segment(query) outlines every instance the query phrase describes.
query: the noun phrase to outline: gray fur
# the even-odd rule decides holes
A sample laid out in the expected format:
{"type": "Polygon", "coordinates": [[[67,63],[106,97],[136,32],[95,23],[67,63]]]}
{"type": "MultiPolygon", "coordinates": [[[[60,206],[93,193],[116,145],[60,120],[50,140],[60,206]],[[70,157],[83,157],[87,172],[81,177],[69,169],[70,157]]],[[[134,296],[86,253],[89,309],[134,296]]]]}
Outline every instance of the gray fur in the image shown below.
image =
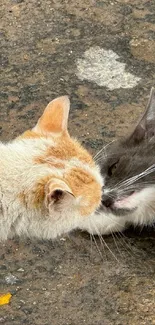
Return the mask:
{"type": "MultiPolygon", "coordinates": [[[[140,192],[144,189],[155,187],[155,90],[153,87],[151,90],[149,101],[146,109],[143,115],[133,131],[130,135],[122,139],[113,142],[107,146],[97,155],[96,160],[98,161],[101,168],[101,172],[104,179],[104,183],[102,199],[102,203],[99,212],[105,211],[118,216],[125,216],[133,214],[133,209],[121,207],[116,209],[115,202],[131,196],[131,194],[140,192]]],[[[155,216],[155,197],[153,203],[151,198],[151,206],[152,212],[155,216]]],[[[149,201],[148,203],[148,210],[149,208],[149,201]]]]}

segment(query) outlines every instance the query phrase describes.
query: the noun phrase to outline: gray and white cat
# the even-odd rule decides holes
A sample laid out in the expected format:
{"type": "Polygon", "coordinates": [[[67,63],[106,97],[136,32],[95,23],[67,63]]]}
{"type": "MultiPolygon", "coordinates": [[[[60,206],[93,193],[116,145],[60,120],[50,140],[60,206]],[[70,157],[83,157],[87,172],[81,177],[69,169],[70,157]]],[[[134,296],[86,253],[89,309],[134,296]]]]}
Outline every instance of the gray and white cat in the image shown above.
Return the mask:
{"type": "Polygon", "coordinates": [[[100,165],[104,183],[102,194],[102,203],[97,213],[94,214],[89,220],[89,224],[84,224],[80,227],[94,234],[107,234],[118,231],[121,231],[131,224],[136,225],[152,225],[155,221],[155,89],[152,87],[149,100],[146,110],[132,133],[128,136],[120,140],[115,141],[102,149],[97,155],[97,159],[100,165]]]}

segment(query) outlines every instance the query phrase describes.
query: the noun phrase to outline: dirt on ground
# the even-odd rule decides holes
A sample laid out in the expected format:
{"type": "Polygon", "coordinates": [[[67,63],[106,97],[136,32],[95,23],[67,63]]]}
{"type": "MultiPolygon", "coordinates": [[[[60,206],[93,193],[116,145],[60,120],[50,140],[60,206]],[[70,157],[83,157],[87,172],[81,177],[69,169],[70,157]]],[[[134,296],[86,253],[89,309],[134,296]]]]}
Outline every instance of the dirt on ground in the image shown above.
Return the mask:
{"type": "MultiPolygon", "coordinates": [[[[0,124],[1,141],[8,141],[35,124],[48,102],[58,96],[68,94],[71,100],[71,108],[69,124],[70,133],[77,138],[93,153],[97,152],[103,144],[125,134],[134,121],[145,108],[150,89],[155,83],[155,0],[149,0],[79,0],[75,1],[67,0],[1,0],[0,9],[0,24],[1,54],[0,95],[1,99],[0,124]],[[115,74],[116,67],[120,72],[115,74]]],[[[54,242],[46,241],[14,239],[1,244],[0,253],[0,289],[2,293],[11,292],[12,296],[9,304],[0,306],[0,324],[11,325],[20,325],[24,324],[35,325],[146,325],[155,324],[155,231],[150,229],[131,229],[122,234],[113,236],[103,237],[103,242],[97,236],[92,241],[87,233],[75,232],[54,242]]]]}

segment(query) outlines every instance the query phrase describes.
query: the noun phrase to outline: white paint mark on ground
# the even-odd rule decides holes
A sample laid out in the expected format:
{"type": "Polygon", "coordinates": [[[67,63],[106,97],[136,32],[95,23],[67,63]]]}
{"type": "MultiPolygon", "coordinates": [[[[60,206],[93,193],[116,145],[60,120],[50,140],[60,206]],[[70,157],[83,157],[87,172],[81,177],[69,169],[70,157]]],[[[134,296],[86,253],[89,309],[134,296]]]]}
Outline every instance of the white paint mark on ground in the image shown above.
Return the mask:
{"type": "Polygon", "coordinates": [[[137,85],[141,78],[137,77],[130,73],[125,71],[125,63],[118,62],[119,57],[114,51],[110,50],[105,50],[97,46],[98,47],[93,47],[86,51],[83,58],[77,60],[77,75],[80,80],[88,80],[94,82],[100,86],[105,86],[111,90],[121,88],[132,88],[137,85]]]}

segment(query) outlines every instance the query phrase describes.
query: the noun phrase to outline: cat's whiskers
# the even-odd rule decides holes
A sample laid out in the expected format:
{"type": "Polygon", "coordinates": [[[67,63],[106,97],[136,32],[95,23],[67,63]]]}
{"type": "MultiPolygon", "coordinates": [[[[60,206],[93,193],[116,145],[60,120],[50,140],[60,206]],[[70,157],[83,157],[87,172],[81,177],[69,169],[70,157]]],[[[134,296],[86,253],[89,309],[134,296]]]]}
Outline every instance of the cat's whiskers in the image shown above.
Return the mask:
{"type": "MultiPolygon", "coordinates": [[[[141,250],[140,250],[134,246],[132,246],[128,243],[125,240],[127,237],[126,237],[121,231],[117,232],[117,235],[121,236],[119,237],[123,239],[124,236],[124,240],[125,246],[124,244],[122,244],[125,249],[125,247],[126,245],[129,249],[128,251],[127,249],[128,255],[129,253],[132,258],[136,258],[136,259],[141,256],[141,250]],[[134,251],[133,249],[134,247],[134,251]]],[[[151,269],[149,263],[146,262],[148,261],[144,262],[144,266],[151,269]]],[[[144,226],[143,224],[142,228],[142,230],[144,226]]],[[[116,233],[115,234],[116,236],[116,233]]]]}
{"type": "MultiPolygon", "coordinates": [[[[96,240],[95,236],[93,234],[89,233],[90,234],[91,246],[91,256],[92,254],[92,245],[94,240],[95,246],[96,247],[99,254],[102,259],[103,259],[103,257],[102,252],[101,252],[96,240]]],[[[89,227],[91,230],[91,223],[89,220],[89,227]]],[[[105,250],[103,246],[104,252],[105,254],[105,250]]],[[[105,256],[106,258],[106,253],[105,256]]],[[[101,244],[101,241],[100,242],[101,244]]]]}
{"type": "MultiPolygon", "coordinates": [[[[113,221],[113,220],[109,215],[105,215],[107,216],[105,217],[111,221],[113,221]]],[[[115,224],[119,226],[120,228],[120,226],[119,222],[116,222],[115,220],[115,224]]],[[[103,214],[102,213],[98,213],[98,215],[102,216],[103,214]]],[[[118,219],[119,221],[119,218],[118,219]]],[[[117,229],[116,230],[117,232],[117,229]]]]}
{"type": "MultiPolygon", "coordinates": [[[[126,240],[125,242],[121,235],[120,237],[118,236],[119,232],[117,233],[113,233],[113,236],[114,234],[117,240],[121,245],[123,248],[124,250],[124,247],[126,251],[129,252],[127,248],[126,247],[126,240]]],[[[122,254],[123,254],[123,253],[122,252],[122,254]]]]}
{"type": "MultiPolygon", "coordinates": [[[[108,249],[111,254],[119,264],[120,262],[110,248],[106,242],[103,238],[99,230],[95,224],[95,222],[94,224],[91,220],[92,224],[92,226],[93,226],[97,234],[101,241],[102,241],[103,245],[105,245],[107,249],[108,249]]],[[[94,235],[93,236],[94,238],[94,235]]]]}
{"type": "Polygon", "coordinates": [[[90,237],[91,247],[90,252],[92,258],[92,253],[93,241],[92,234],[89,233],[90,237]]]}
{"type": "MultiPolygon", "coordinates": [[[[96,155],[93,157],[96,163],[98,161],[96,159],[101,155],[104,153],[106,159],[107,155],[106,150],[109,145],[110,145],[115,141],[117,140],[115,139],[111,141],[98,151],[96,155]]],[[[103,160],[103,156],[101,156],[102,158],[103,160]]]]}
{"type": "MultiPolygon", "coordinates": [[[[122,238],[123,243],[121,243],[122,247],[126,247],[125,246],[127,247],[126,250],[133,258],[133,254],[134,256],[135,254],[133,251],[133,249],[131,245],[126,241],[127,237],[124,234],[124,233],[119,230],[120,225],[118,221],[117,223],[115,220],[116,228],[115,226],[117,233],[114,233],[111,232],[112,237],[115,234],[116,237],[118,238],[120,235],[120,241],[122,238]]],[[[111,217],[107,215],[106,217],[109,218],[110,221],[113,221],[111,217]]],[[[107,244],[105,242],[105,241],[101,235],[101,233],[100,235],[102,238],[103,242],[104,240],[104,244],[107,244]]],[[[102,215],[102,213],[99,213],[99,215],[102,215]]],[[[95,230],[96,228],[94,224],[95,230]]],[[[96,231],[98,234],[99,232],[98,230],[98,232],[96,231]]],[[[115,244],[117,247],[116,243],[115,244]]],[[[108,246],[104,245],[106,246],[106,247],[108,246]]],[[[120,255],[122,255],[121,253],[120,255]]]]}
{"type": "Polygon", "coordinates": [[[118,263],[120,263],[120,262],[113,252],[112,251],[106,242],[101,234],[98,234],[98,235],[101,239],[101,240],[111,254],[118,263]]]}
{"type": "Polygon", "coordinates": [[[102,154],[102,152],[106,149],[104,147],[102,148],[97,152],[93,158],[95,161],[97,157],[101,154],[102,154]]]}
{"type": "Polygon", "coordinates": [[[117,243],[118,238],[117,237],[115,233],[111,233],[113,240],[117,250],[121,257],[122,256],[124,259],[124,256],[123,251],[122,253],[117,243]],[[115,237],[116,237],[116,238],[115,239],[115,237]]]}
{"type": "MultiPolygon", "coordinates": [[[[130,255],[130,256],[134,257],[132,256],[136,254],[133,252],[133,247],[126,241],[127,237],[122,233],[124,232],[118,231],[117,234],[118,238],[123,241],[122,245],[130,255]]],[[[116,236],[116,233],[115,234],[116,236]]]]}
{"type": "Polygon", "coordinates": [[[146,176],[155,171],[155,164],[154,164],[139,174],[130,178],[127,180],[123,182],[122,182],[121,186],[122,184],[129,185],[142,178],[145,176],[146,176]]]}
{"type": "Polygon", "coordinates": [[[133,184],[138,180],[139,180],[144,177],[154,172],[155,170],[155,164],[154,164],[148,168],[139,174],[138,174],[123,181],[118,182],[114,187],[113,185],[113,188],[108,191],[111,192],[114,190],[118,190],[122,188],[123,187],[129,188],[129,186],[133,184]]]}
{"type": "Polygon", "coordinates": [[[103,237],[100,235],[98,235],[100,242],[101,245],[104,252],[104,254],[106,258],[107,261],[107,257],[105,247],[105,243],[103,241],[103,237]]]}
{"type": "Polygon", "coordinates": [[[94,159],[95,163],[97,164],[101,163],[100,162],[105,160],[106,162],[107,157],[105,152],[102,152],[98,157],[94,159]]]}
{"type": "Polygon", "coordinates": [[[100,154],[95,160],[96,163],[100,163],[100,162],[105,160],[106,161],[108,156],[108,158],[114,158],[115,156],[116,155],[112,153],[110,154],[105,151],[103,152],[100,153],[100,154]],[[103,155],[104,153],[104,157],[103,155]]]}
{"type": "Polygon", "coordinates": [[[93,239],[98,252],[101,258],[102,260],[103,258],[103,256],[101,251],[97,243],[95,236],[92,234],[92,237],[93,239]]]}
{"type": "MultiPolygon", "coordinates": [[[[100,155],[96,160],[95,158],[95,163],[98,164],[102,161],[106,160],[104,161],[106,161],[107,159],[107,155],[105,153],[103,157],[103,155],[104,154],[100,155]]],[[[112,158],[116,155],[108,155],[108,158],[112,158]]]]}
{"type": "MultiPolygon", "coordinates": [[[[154,181],[150,182],[152,181],[145,181],[145,182],[134,184],[127,186],[122,185],[122,189],[121,187],[119,188],[115,188],[114,190],[117,191],[117,200],[122,199],[123,196],[127,197],[130,196],[132,191],[134,192],[137,191],[137,194],[140,190],[144,189],[144,184],[145,186],[145,188],[152,186],[153,187],[155,186],[155,182],[154,181]]],[[[107,194],[109,195],[108,196],[112,198],[115,198],[116,200],[116,196],[111,194],[111,192],[107,194]]],[[[113,189],[111,190],[112,191],[113,191],[113,189]]]]}

